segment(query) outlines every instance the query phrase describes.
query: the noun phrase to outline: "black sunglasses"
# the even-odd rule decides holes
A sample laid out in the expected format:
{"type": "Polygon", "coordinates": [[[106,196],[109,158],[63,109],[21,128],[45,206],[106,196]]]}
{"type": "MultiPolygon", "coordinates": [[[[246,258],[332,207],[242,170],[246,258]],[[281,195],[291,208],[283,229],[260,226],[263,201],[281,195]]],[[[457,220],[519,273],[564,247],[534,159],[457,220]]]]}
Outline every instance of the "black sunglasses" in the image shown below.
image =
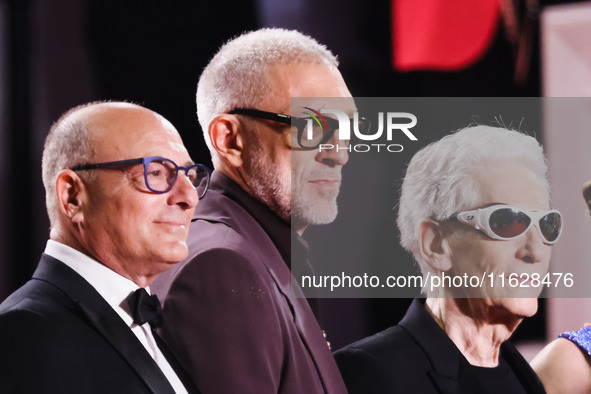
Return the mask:
{"type": "MultiPolygon", "coordinates": [[[[339,129],[340,125],[338,120],[328,117],[323,117],[323,123],[312,117],[298,117],[254,109],[242,108],[237,108],[228,112],[228,114],[235,115],[243,115],[277,122],[292,126],[293,130],[291,147],[295,147],[309,150],[317,149],[320,145],[328,142],[333,136],[335,131],[339,129]]],[[[359,117],[357,127],[359,132],[366,135],[371,127],[371,123],[367,118],[359,117]]],[[[352,131],[355,120],[351,117],[351,129],[352,131]]]]}

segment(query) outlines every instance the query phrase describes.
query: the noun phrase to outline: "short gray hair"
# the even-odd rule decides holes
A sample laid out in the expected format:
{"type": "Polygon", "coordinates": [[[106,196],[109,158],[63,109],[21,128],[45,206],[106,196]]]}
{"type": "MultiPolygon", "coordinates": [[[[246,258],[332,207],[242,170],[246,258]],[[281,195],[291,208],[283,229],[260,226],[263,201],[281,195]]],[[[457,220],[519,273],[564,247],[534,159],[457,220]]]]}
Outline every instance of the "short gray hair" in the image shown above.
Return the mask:
{"type": "MultiPolygon", "coordinates": [[[[42,175],[46,196],[46,206],[52,229],[58,222],[59,210],[55,186],[57,174],[62,170],[71,168],[76,165],[91,162],[96,155],[92,145],[92,139],[88,129],[87,118],[74,115],[79,111],[101,102],[95,102],[75,107],[66,112],[53,124],[45,141],[42,159],[42,175]]],[[[88,181],[92,176],[92,172],[85,174],[80,173],[81,178],[88,181]]]]}
{"type": "Polygon", "coordinates": [[[223,45],[204,70],[199,80],[197,91],[197,110],[198,118],[204,134],[204,138],[213,157],[215,153],[212,147],[208,132],[209,125],[215,116],[229,111],[235,108],[253,108],[268,93],[269,89],[266,72],[268,66],[278,64],[288,64],[317,63],[337,67],[338,63],[337,58],[323,45],[319,44],[316,40],[297,31],[274,28],[266,28],[240,35],[223,45]]]}
{"type": "Polygon", "coordinates": [[[462,129],[426,146],[413,156],[408,166],[402,187],[397,222],[401,238],[401,245],[414,255],[423,273],[430,269],[420,259],[419,249],[418,230],[420,222],[425,219],[445,220],[458,211],[474,208],[485,203],[477,181],[478,171],[493,166],[512,161],[522,163],[536,175],[543,184],[549,197],[549,186],[547,178],[548,169],[542,147],[535,138],[514,130],[481,125],[462,129]]]}

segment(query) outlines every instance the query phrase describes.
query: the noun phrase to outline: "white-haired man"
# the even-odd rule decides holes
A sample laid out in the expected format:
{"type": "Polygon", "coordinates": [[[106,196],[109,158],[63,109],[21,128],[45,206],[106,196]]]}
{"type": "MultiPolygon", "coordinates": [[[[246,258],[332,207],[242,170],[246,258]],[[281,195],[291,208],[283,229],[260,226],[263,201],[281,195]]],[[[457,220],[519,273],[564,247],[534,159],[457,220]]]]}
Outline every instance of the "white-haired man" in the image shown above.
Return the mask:
{"type": "MultiPolygon", "coordinates": [[[[211,61],[200,78],[197,94],[198,115],[215,168],[208,197],[196,212],[189,237],[190,257],[173,272],[159,279],[156,284],[159,294],[165,294],[164,311],[166,319],[173,322],[162,333],[203,392],[249,393],[345,393],[345,388],[325,339],[307,300],[296,295],[302,290],[291,288],[292,256],[306,256],[307,248],[300,236],[308,225],[329,223],[335,219],[342,168],[348,160],[347,149],[320,150],[309,145],[303,146],[297,122],[304,127],[300,112],[292,114],[290,97],[352,97],[338,70],[336,58],[323,46],[301,33],[279,29],[264,29],[240,36],[224,45],[211,61]]],[[[338,146],[335,130],[325,130],[322,140],[338,146]]],[[[354,110],[352,98],[347,111],[351,117],[354,110]]]]}
{"type": "Polygon", "coordinates": [[[473,276],[494,278],[496,285],[487,280],[483,285],[424,287],[427,301],[415,299],[401,322],[397,325],[339,350],[335,356],[350,393],[544,393],[543,386],[525,360],[507,340],[523,319],[533,315],[537,309],[537,296],[542,288],[531,286],[523,293],[516,284],[509,286],[509,280],[532,285],[547,272],[552,246],[561,234],[562,222],[560,212],[550,208],[546,161],[541,146],[534,138],[513,130],[483,126],[476,126],[463,129],[425,147],[412,158],[403,181],[398,218],[402,246],[412,253],[420,267],[424,278],[473,276]]]}

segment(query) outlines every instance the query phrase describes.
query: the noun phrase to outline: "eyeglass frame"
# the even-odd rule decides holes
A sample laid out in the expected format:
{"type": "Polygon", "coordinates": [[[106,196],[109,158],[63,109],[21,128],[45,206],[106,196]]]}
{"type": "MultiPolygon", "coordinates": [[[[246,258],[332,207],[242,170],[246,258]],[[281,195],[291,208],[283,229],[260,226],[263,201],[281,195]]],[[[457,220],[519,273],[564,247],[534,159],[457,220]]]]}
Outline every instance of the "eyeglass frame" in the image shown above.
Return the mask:
{"type": "MultiPolygon", "coordinates": [[[[318,148],[322,144],[326,144],[332,137],[335,131],[339,129],[340,126],[339,121],[328,117],[324,118],[328,131],[323,136],[319,143],[312,147],[305,146],[300,142],[308,122],[308,118],[299,117],[277,113],[248,108],[235,108],[227,113],[231,115],[244,115],[277,122],[297,127],[298,133],[298,142],[299,148],[306,150],[313,150],[318,148]]],[[[366,120],[365,118],[359,117],[360,120],[366,120]]]]}
{"type": "Polygon", "coordinates": [[[183,170],[186,177],[189,170],[196,167],[196,168],[204,170],[207,175],[207,183],[202,192],[197,198],[201,199],[204,197],[208,189],[211,177],[211,171],[207,166],[196,163],[187,167],[179,166],[172,160],[161,156],[152,156],[140,158],[97,163],[80,164],[70,168],[71,171],[76,171],[111,168],[111,167],[131,165],[143,164],[144,168],[144,181],[147,188],[152,192],[158,194],[163,194],[169,192],[174,186],[178,178],[179,170],[183,170]],[[172,163],[175,167],[175,175],[174,179],[166,190],[162,191],[156,190],[150,187],[148,180],[148,164],[155,160],[163,160],[172,163]]]}
{"type": "Polygon", "coordinates": [[[562,234],[564,226],[564,219],[561,213],[557,209],[541,210],[532,210],[524,209],[510,205],[501,203],[491,203],[477,209],[457,212],[451,215],[447,220],[454,220],[458,222],[472,227],[486,236],[491,239],[504,241],[519,238],[528,232],[532,226],[536,227],[543,241],[542,242],[547,245],[552,245],[556,243],[562,234]],[[528,216],[530,220],[528,227],[521,233],[513,237],[503,237],[495,233],[492,229],[489,222],[491,215],[496,211],[490,208],[497,208],[502,209],[510,209],[520,211],[528,216]],[[543,233],[539,223],[541,219],[552,213],[557,213],[560,218],[560,225],[559,232],[556,238],[552,241],[547,240],[543,233]]]}

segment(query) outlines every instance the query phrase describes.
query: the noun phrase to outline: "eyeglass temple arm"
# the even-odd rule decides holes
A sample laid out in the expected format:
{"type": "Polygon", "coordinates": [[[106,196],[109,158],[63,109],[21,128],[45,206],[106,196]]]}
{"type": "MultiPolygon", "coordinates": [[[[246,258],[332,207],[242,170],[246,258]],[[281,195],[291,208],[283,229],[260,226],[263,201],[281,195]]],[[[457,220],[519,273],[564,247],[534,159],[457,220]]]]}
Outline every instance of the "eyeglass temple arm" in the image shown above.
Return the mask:
{"type": "Polygon", "coordinates": [[[126,165],[139,164],[143,162],[142,158],[137,159],[132,159],[117,161],[103,163],[91,164],[82,164],[71,168],[73,171],[93,169],[98,169],[108,167],[121,166],[126,165]]]}

